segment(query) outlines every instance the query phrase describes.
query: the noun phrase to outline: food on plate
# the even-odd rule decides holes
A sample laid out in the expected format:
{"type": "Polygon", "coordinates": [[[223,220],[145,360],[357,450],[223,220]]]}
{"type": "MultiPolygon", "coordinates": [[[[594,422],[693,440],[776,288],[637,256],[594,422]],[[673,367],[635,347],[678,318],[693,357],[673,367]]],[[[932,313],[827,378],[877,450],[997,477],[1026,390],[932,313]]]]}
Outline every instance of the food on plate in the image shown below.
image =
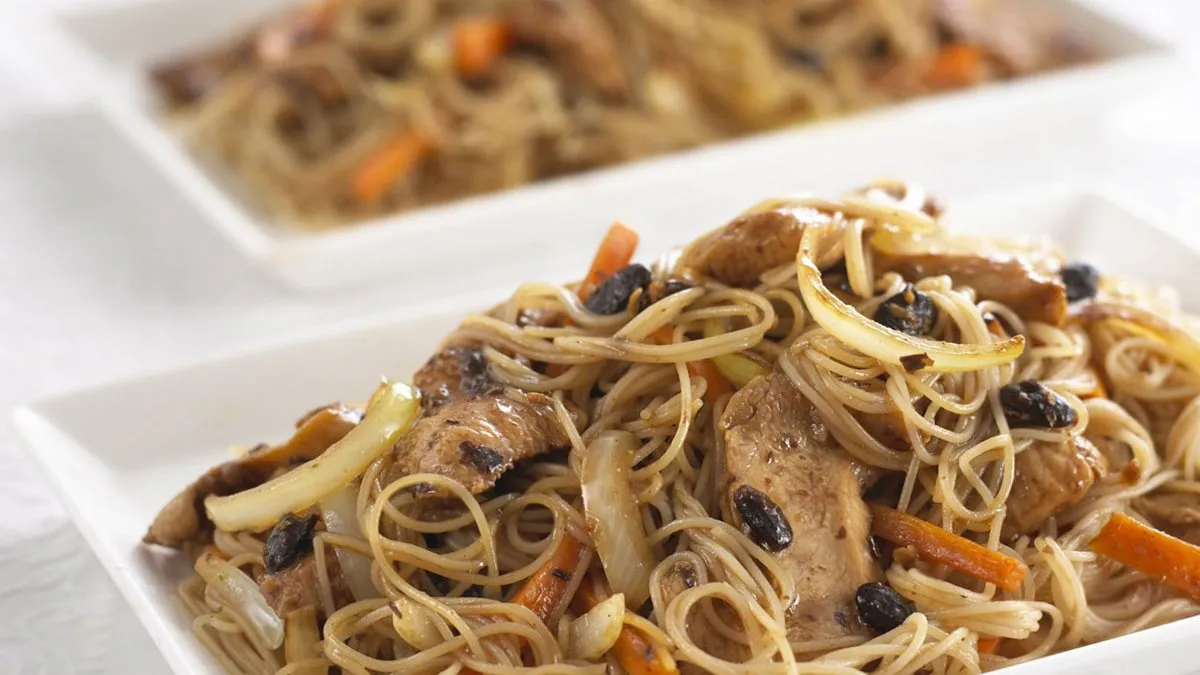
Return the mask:
{"type": "Polygon", "coordinates": [[[767,200],[652,265],[635,261],[637,234],[621,224],[611,228],[581,283],[529,283],[494,308],[465,318],[405,384],[384,381],[363,405],[329,405],[303,416],[290,441],[261,446],[208,472],[163,508],[145,540],[192,554],[197,574],[180,586],[198,636],[230,673],[316,672],[625,673],[975,673],[1037,658],[1197,613],[1200,608],[1200,461],[1200,350],[1193,320],[1166,294],[1068,258],[1048,241],[968,237],[945,229],[936,202],[915,185],[887,181],[832,199],[803,196],[767,200]]]}
{"type": "Polygon", "coordinates": [[[1068,28],[1034,4],[993,0],[762,0],[756,3],[704,0],[312,0],[250,27],[227,42],[160,62],[148,76],[191,148],[208,162],[228,168],[257,207],[281,221],[311,227],[329,226],[492,191],[756,132],[843,114],[917,96],[1022,76],[1089,58],[1068,28]]]}

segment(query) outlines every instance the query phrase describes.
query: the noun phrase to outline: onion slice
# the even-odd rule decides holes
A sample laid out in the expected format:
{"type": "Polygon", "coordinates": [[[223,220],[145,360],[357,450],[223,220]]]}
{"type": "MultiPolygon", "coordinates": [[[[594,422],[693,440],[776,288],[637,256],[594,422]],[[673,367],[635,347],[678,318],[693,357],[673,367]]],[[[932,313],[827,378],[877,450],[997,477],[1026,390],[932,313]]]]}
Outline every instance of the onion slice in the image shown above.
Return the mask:
{"type": "Polygon", "coordinates": [[[567,654],[569,658],[593,661],[597,660],[612,648],[616,642],[624,625],[625,599],[622,594],[617,593],[598,604],[570,624],[567,654]]]}
{"type": "Polygon", "coordinates": [[[321,640],[317,622],[316,607],[312,604],[290,612],[285,618],[285,633],[284,650],[287,663],[294,663],[318,657],[314,648],[321,640]]]}
{"type": "Polygon", "coordinates": [[[803,234],[797,257],[798,282],[805,305],[816,322],[844,343],[882,362],[905,367],[910,370],[921,369],[936,372],[973,371],[1014,361],[1023,353],[1025,340],[1020,334],[1002,342],[983,345],[958,344],[910,336],[878,324],[841,300],[824,285],[820,271],[812,259],[823,227],[808,227],[803,234]]]}
{"type": "Polygon", "coordinates": [[[209,552],[199,557],[195,565],[195,571],[225,602],[247,621],[249,629],[256,641],[272,650],[277,649],[283,644],[285,633],[284,622],[268,604],[256,583],[245,573],[225,560],[209,552]]]}
{"type": "Polygon", "coordinates": [[[1200,373],[1200,343],[1193,334],[1183,327],[1156,313],[1143,307],[1128,303],[1103,300],[1096,300],[1083,305],[1076,315],[1086,323],[1111,322],[1135,334],[1158,342],[1170,349],[1184,366],[1196,373],[1200,373]]]}
{"type": "MultiPolygon", "coordinates": [[[[320,501],[321,514],[327,532],[365,541],[357,516],[357,490],[354,485],[350,485],[328,496],[320,501]]],[[[339,547],[333,547],[344,578],[355,600],[359,601],[381,597],[371,578],[371,559],[354,551],[339,547]]]]}
{"type": "Polygon", "coordinates": [[[392,622],[394,629],[404,642],[418,650],[432,649],[443,641],[443,637],[423,607],[406,596],[401,595],[389,605],[393,614],[392,622]]]}
{"type": "Polygon", "coordinates": [[[637,439],[628,432],[609,431],[602,434],[589,445],[581,463],[582,492],[587,526],[608,579],[615,592],[623,593],[631,608],[637,610],[649,597],[650,574],[658,562],[646,536],[638,503],[631,482],[631,470],[637,439]]]}
{"type": "Polygon", "coordinates": [[[298,512],[310,507],[325,497],[349,484],[375,460],[391,449],[400,436],[411,426],[419,413],[419,392],[407,384],[387,383],[373,397],[362,422],[318,457],[260,486],[226,497],[210,496],[204,501],[208,516],[220,529],[227,531],[253,530],[260,531],[273,526],[284,514],[298,512]]]}

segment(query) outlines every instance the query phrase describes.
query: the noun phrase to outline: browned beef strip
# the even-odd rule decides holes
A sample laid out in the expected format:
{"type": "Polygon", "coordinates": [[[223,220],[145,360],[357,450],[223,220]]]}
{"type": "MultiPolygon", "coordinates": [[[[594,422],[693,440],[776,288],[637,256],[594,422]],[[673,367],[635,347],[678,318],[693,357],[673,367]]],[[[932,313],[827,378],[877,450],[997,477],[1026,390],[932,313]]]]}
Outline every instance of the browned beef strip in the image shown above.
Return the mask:
{"type": "Polygon", "coordinates": [[[826,431],[815,409],[785,375],[777,371],[754,380],[732,397],[719,424],[724,434],[724,460],[727,519],[745,528],[747,524],[738,511],[736,496],[745,485],[764,494],[785,514],[792,533],[791,544],[774,554],[796,583],[796,597],[792,599],[787,618],[789,637],[793,642],[869,634],[858,620],[854,604],[855,590],[864,583],[882,578],[881,571],[872,556],[869,541],[869,514],[861,495],[871,473],[850,459],[826,431]]]}
{"type": "Polygon", "coordinates": [[[689,273],[704,278],[710,278],[732,286],[754,286],[764,272],[794,262],[805,225],[791,209],[777,209],[751,213],[740,216],[721,228],[698,239],[685,250],[679,265],[689,273]]]}
{"type": "Polygon", "coordinates": [[[1009,538],[1034,531],[1049,518],[1083,498],[1089,488],[1107,472],[1107,462],[1103,454],[1088,440],[1080,436],[1065,443],[1035,442],[1016,456],[1015,481],[1006,503],[1007,512],[1004,524],[1004,535],[1009,538]]]}
{"type": "Polygon", "coordinates": [[[276,472],[317,456],[348,433],[361,419],[361,413],[338,404],[334,404],[308,414],[299,421],[295,434],[287,441],[276,446],[260,446],[241,458],[223,463],[211,469],[177,495],[159,512],[142,540],[146,543],[179,548],[188,543],[204,543],[211,536],[212,524],[208,519],[204,507],[204,499],[210,495],[225,496],[246,490],[265,482],[276,472]]]}

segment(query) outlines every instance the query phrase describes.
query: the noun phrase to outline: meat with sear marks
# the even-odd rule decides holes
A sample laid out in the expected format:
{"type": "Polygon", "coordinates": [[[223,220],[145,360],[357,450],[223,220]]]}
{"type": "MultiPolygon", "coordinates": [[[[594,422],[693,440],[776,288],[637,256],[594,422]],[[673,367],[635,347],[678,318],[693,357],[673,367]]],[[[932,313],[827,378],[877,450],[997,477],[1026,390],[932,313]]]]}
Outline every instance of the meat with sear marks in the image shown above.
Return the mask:
{"type": "MultiPolygon", "coordinates": [[[[310,552],[307,556],[276,572],[263,574],[258,581],[260,590],[267,602],[278,616],[284,617],[290,612],[309,605],[322,607],[319,580],[319,570],[315,555],[310,552]]],[[[352,603],[354,599],[345,581],[336,555],[327,549],[323,558],[329,578],[333,604],[335,609],[340,608],[352,603]]]]}
{"type": "Polygon", "coordinates": [[[724,486],[726,517],[767,550],[772,552],[795,581],[796,597],[791,598],[787,619],[789,639],[799,641],[869,635],[869,631],[856,618],[855,595],[860,585],[883,578],[869,546],[869,512],[862,498],[865,483],[872,473],[854,462],[825,431],[814,407],[783,373],[777,371],[755,379],[731,398],[719,425],[724,437],[724,486]],[[741,512],[748,508],[754,512],[750,518],[741,512]],[[776,522],[781,515],[787,522],[776,522]]]}
{"type": "Polygon", "coordinates": [[[910,282],[933,276],[946,275],[951,277],[956,287],[966,286],[974,289],[978,299],[991,300],[1007,305],[1025,319],[1039,321],[1058,326],[1064,322],[1068,308],[1066,288],[1057,274],[1063,263],[1061,255],[1047,245],[1034,242],[1005,241],[943,235],[909,240],[888,240],[892,245],[875,249],[875,273],[896,272],[910,282]]]}
{"type": "Polygon", "coordinates": [[[1086,438],[1080,436],[1063,443],[1036,441],[1016,456],[1015,481],[1006,503],[1007,510],[1003,528],[1004,536],[1008,539],[1034,531],[1049,518],[1082,499],[1093,484],[1107,473],[1108,465],[1104,455],[1086,438]]]}
{"type": "Polygon", "coordinates": [[[224,496],[250,489],[270,479],[274,474],[316,457],[342,438],[361,421],[361,412],[339,404],[332,404],[309,413],[298,422],[295,434],[285,443],[274,446],[262,445],[238,459],[223,463],[211,469],[177,495],[159,512],[142,540],[146,543],[178,548],[188,544],[203,544],[211,535],[213,527],[204,509],[204,500],[208,495],[224,496]]]}
{"type": "MultiPolygon", "coordinates": [[[[569,447],[570,440],[556,413],[553,399],[543,394],[526,392],[499,384],[490,377],[486,358],[479,343],[452,343],[433,356],[414,376],[414,383],[422,392],[424,413],[411,430],[400,439],[394,450],[395,461],[391,472],[395,477],[419,473],[433,473],[456,480],[474,494],[489,490],[501,475],[519,462],[553,450],[569,447]]],[[[436,490],[420,489],[421,496],[442,496],[436,490]]]]}
{"type": "Polygon", "coordinates": [[[816,221],[827,222],[828,217],[812,209],[777,208],[749,212],[738,217],[726,225],[698,239],[685,249],[678,264],[683,273],[702,278],[709,278],[731,286],[742,287],[753,287],[764,273],[795,261],[802,235],[807,223],[816,221]]]}

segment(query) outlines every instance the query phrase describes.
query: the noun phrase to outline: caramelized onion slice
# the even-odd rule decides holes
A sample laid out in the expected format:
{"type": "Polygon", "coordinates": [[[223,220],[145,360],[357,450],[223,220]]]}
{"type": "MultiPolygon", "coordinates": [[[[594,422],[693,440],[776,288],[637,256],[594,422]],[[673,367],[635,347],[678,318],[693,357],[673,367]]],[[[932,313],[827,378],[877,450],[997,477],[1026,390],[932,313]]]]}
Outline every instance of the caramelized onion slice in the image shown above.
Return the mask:
{"type": "Polygon", "coordinates": [[[637,442],[635,437],[627,432],[610,431],[602,434],[589,445],[581,463],[581,482],[587,526],[609,581],[615,592],[624,594],[630,608],[637,609],[648,599],[650,574],[658,562],[646,536],[637,499],[631,481],[632,463],[637,442]]]}
{"type": "Polygon", "coordinates": [[[570,627],[567,655],[571,658],[593,661],[599,659],[614,646],[621,632],[626,608],[624,595],[618,593],[601,602],[578,618],[571,622],[570,627]]]}
{"type": "Polygon", "coordinates": [[[401,435],[409,429],[420,412],[419,392],[409,385],[398,383],[387,383],[373,396],[362,422],[318,457],[260,486],[226,497],[210,496],[204,501],[208,516],[220,529],[232,532],[244,530],[264,530],[274,525],[284,514],[302,511],[349,484],[375,460],[391,449],[401,435]]]}
{"type": "Polygon", "coordinates": [[[797,256],[798,282],[805,305],[816,322],[841,341],[879,361],[912,369],[918,368],[936,372],[973,371],[1014,361],[1023,353],[1025,339],[1020,334],[1003,342],[981,345],[959,344],[911,336],[878,324],[841,300],[825,286],[813,258],[823,228],[812,227],[805,229],[797,256]]]}
{"type": "Polygon", "coordinates": [[[246,619],[248,627],[256,640],[270,649],[277,649],[284,643],[285,631],[284,622],[268,604],[257,584],[245,573],[224,559],[210,553],[203,553],[195,563],[195,571],[220,597],[246,619]]]}
{"type": "MultiPolygon", "coordinates": [[[[353,484],[329,495],[320,501],[321,515],[327,532],[365,541],[357,516],[357,489],[353,484]]],[[[342,573],[355,600],[359,601],[381,597],[371,578],[371,559],[354,551],[339,547],[334,548],[342,573]]]]}
{"type": "Polygon", "coordinates": [[[1110,322],[1134,334],[1159,342],[1174,354],[1184,366],[1196,373],[1200,373],[1200,343],[1194,335],[1185,328],[1150,310],[1140,306],[1128,303],[1104,300],[1097,300],[1082,305],[1076,314],[1086,323],[1110,322]]]}

